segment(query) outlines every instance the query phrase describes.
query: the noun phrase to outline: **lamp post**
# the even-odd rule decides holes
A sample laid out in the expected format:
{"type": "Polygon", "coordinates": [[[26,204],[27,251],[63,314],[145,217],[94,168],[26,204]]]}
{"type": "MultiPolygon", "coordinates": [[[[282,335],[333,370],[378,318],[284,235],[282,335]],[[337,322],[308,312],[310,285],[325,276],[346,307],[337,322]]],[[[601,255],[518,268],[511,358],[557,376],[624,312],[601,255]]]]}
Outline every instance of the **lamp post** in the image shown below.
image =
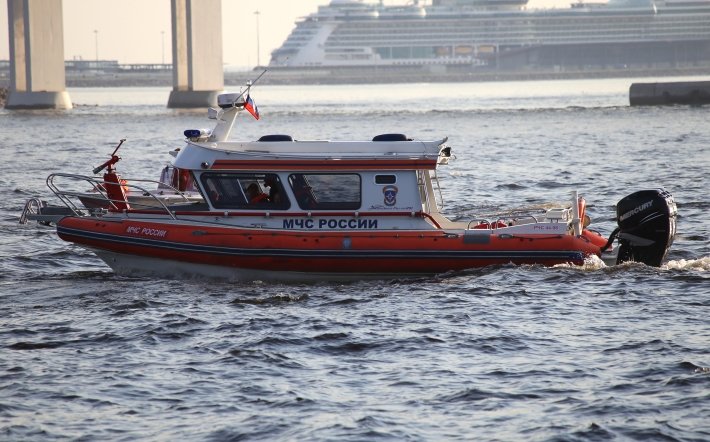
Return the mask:
{"type": "Polygon", "coordinates": [[[257,66],[261,66],[260,59],[260,36],[259,23],[259,19],[260,11],[256,10],[254,13],[256,17],[256,26],[257,48],[257,66]]]}
{"type": "Polygon", "coordinates": [[[96,67],[98,68],[99,55],[98,48],[98,30],[94,30],[95,38],[95,55],[96,67]]]}

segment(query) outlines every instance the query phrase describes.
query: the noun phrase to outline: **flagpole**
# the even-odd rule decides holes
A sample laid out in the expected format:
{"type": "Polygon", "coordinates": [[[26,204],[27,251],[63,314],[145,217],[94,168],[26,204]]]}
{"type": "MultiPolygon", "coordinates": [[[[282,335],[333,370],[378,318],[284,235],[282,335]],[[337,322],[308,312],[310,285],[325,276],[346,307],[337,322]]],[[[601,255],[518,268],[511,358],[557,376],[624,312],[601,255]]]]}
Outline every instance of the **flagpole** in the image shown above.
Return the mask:
{"type": "Polygon", "coordinates": [[[247,89],[248,90],[244,91],[248,93],[252,85],[256,83],[268,70],[269,69],[265,69],[253,80],[249,80],[247,83],[247,89]]]}
{"type": "Polygon", "coordinates": [[[248,95],[249,92],[251,87],[268,71],[268,69],[264,69],[254,80],[248,80],[246,84],[247,86],[246,90],[242,91],[233,101],[232,107],[236,107],[237,105],[237,101],[241,98],[246,94],[248,95]]]}

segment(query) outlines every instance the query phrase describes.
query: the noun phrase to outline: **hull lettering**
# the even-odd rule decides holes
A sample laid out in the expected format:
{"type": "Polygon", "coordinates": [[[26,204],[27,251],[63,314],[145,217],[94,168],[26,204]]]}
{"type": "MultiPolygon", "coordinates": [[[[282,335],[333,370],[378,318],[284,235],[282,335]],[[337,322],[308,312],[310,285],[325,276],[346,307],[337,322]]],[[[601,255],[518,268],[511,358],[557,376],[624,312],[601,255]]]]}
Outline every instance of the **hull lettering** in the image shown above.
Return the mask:
{"type": "Polygon", "coordinates": [[[334,230],[369,230],[378,228],[378,220],[374,219],[334,219],[320,219],[316,221],[312,219],[287,219],[283,220],[283,229],[308,229],[319,230],[323,229],[334,230]]]}

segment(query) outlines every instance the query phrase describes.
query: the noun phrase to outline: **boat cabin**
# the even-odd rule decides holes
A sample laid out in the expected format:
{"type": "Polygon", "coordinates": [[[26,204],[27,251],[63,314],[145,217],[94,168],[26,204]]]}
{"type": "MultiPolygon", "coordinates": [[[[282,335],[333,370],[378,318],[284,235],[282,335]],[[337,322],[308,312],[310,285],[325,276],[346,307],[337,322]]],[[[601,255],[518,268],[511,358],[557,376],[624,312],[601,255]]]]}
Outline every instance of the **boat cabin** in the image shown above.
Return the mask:
{"type": "Polygon", "coordinates": [[[285,228],[329,229],[420,228],[436,228],[428,214],[437,212],[434,188],[436,165],[447,161],[450,153],[444,139],[430,142],[414,141],[401,134],[383,134],[370,141],[298,141],[287,135],[267,135],[254,142],[212,141],[201,131],[199,136],[190,139],[175,159],[175,166],[181,170],[190,170],[195,186],[200,189],[211,211],[224,212],[231,216],[261,216],[264,227],[285,228]],[[409,219],[403,224],[401,217],[409,219]]]}

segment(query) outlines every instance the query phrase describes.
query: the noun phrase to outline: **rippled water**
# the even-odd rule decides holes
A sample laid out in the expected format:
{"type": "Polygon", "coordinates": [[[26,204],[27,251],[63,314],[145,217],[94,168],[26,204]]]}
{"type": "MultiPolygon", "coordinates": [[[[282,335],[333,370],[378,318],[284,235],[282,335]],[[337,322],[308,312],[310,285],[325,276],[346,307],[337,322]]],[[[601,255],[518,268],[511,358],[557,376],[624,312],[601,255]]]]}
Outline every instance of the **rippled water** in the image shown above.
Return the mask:
{"type": "Polygon", "coordinates": [[[211,126],[202,113],[165,110],[166,89],[103,89],[69,90],[77,107],[69,112],[0,112],[1,188],[6,196],[0,202],[0,440],[88,439],[99,440],[710,440],[710,229],[707,194],[710,165],[710,108],[667,107],[631,108],[627,105],[628,79],[595,81],[482,84],[297,87],[260,87],[254,92],[263,120],[240,119],[233,137],[251,139],[267,133],[288,133],[299,139],[368,139],[377,133],[402,132],[416,138],[448,138],[458,158],[440,172],[447,214],[460,220],[519,207],[539,207],[565,201],[574,188],[586,197],[594,227],[608,234],[614,226],[614,203],[633,190],[663,186],[675,195],[680,214],[677,237],[667,263],[660,269],[633,264],[610,268],[594,262],[584,267],[500,266],[413,280],[297,285],[117,277],[91,253],[57,239],[50,228],[16,223],[26,198],[47,194],[43,179],[53,171],[85,173],[105,159],[119,138],[126,138],[119,167],[125,176],[156,177],[168,150],[181,146],[183,128],[211,126]]]}

